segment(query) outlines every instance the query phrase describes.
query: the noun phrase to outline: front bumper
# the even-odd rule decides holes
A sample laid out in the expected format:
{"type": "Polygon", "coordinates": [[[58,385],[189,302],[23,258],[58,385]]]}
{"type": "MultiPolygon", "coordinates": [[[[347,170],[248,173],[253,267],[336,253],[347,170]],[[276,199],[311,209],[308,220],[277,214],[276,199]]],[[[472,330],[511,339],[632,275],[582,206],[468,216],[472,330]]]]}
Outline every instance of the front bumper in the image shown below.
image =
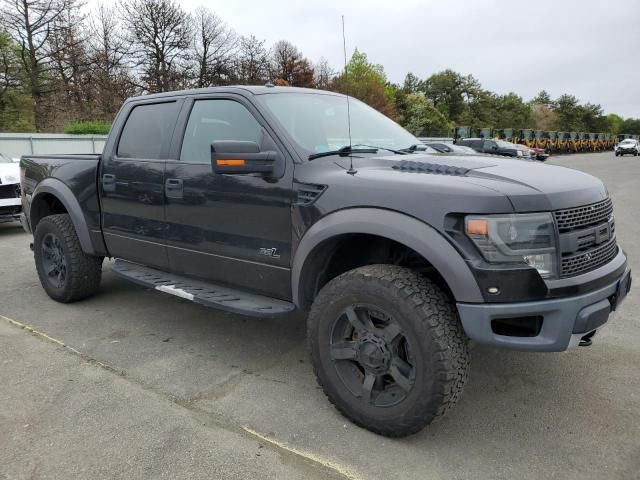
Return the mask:
{"type": "Polygon", "coordinates": [[[578,344],[580,338],[602,327],[608,320],[612,311],[617,307],[628,291],[630,284],[630,271],[628,267],[623,274],[605,286],[584,294],[540,301],[499,304],[472,304],[458,303],[457,307],[462,324],[467,336],[481,344],[518,350],[531,351],[563,351],[578,344]],[[495,333],[495,323],[507,319],[511,322],[534,318],[541,320],[540,332],[533,336],[514,336],[495,333]]]}
{"type": "Polygon", "coordinates": [[[15,199],[0,199],[0,223],[18,221],[22,210],[21,204],[19,198],[15,199]]]}

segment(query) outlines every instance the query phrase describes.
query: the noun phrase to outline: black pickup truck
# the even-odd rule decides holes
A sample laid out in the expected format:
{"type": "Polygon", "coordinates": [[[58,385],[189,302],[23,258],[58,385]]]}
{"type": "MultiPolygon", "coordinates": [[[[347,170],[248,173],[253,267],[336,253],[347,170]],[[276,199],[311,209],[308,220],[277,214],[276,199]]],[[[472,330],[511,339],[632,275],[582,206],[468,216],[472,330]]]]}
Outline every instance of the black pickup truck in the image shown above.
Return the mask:
{"type": "Polygon", "coordinates": [[[335,93],[284,87],[219,87],[144,96],[127,100],[115,120],[102,155],[24,156],[21,161],[23,226],[34,235],[33,248],[38,275],[48,295],[61,303],[79,300],[98,292],[104,256],[115,259],[110,271],[146,287],[220,309],[263,318],[298,310],[307,311],[308,337],[315,373],[329,400],[353,422],[386,436],[404,436],[418,431],[457,402],[469,373],[469,341],[527,351],[561,351],[579,344],[587,346],[628,292],[631,279],[625,255],[617,243],[612,203],[602,182],[592,176],[565,168],[498,157],[439,155],[425,152],[419,141],[397,124],[359,101],[335,93]]]}

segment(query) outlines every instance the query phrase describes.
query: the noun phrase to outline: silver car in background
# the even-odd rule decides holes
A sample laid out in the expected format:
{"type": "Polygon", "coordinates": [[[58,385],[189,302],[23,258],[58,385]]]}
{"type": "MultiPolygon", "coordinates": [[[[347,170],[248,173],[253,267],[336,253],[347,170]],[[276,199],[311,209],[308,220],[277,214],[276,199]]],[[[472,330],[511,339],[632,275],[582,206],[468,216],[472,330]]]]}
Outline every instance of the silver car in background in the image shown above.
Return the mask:
{"type": "Polygon", "coordinates": [[[20,175],[19,164],[8,157],[0,153],[0,223],[19,221],[19,217],[22,210],[20,190],[20,175]]]}

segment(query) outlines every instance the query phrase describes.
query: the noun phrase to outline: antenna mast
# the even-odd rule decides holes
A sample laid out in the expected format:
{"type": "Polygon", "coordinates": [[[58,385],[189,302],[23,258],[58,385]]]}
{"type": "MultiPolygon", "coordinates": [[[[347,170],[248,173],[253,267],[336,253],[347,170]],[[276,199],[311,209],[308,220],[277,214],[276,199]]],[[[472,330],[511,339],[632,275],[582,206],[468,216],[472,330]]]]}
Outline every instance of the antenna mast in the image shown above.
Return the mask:
{"type": "MultiPolygon", "coordinates": [[[[345,76],[346,86],[345,90],[346,92],[347,114],[348,126],[349,146],[349,150],[351,150],[352,146],[351,125],[350,122],[350,107],[348,85],[349,87],[348,78],[348,68],[346,46],[344,15],[341,16],[342,24],[343,48],[344,60],[345,76]]],[[[353,158],[351,153],[349,154],[350,162],[350,167],[347,173],[353,175],[358,172],[353,169],[353,158]]]]}

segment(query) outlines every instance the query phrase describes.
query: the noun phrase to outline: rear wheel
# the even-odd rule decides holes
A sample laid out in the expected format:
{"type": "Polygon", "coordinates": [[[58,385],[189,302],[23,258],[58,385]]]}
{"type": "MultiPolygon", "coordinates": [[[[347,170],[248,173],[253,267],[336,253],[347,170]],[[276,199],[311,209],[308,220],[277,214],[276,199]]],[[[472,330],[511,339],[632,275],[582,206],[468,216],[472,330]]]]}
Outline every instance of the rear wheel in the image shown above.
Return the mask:
{"type": "Polygon", "coordinates": [[[36,267],[42,286],[51,298],[62,303],[77,301],[92,295],[99,289],[103,257],[97,257],[88,255],[83,252],[72,222],[68,214],[59,214],[43,218],[37,225],[34,237],[34,254],[36,267]]]}
{"type": "Polygon", "coordinates": [[[469,373],[468,345],[453,304],[446,294],[433,283],[408,269],[391,265],[371,265],[350,271],[332,280],[321,290],[314,303],[308,319],[308,335],[314,368],[318,381],[328,398],[341,413],[358,425],[383,435],[401,437],[416,433],[454,405],[459,398],[469,373]]]}

